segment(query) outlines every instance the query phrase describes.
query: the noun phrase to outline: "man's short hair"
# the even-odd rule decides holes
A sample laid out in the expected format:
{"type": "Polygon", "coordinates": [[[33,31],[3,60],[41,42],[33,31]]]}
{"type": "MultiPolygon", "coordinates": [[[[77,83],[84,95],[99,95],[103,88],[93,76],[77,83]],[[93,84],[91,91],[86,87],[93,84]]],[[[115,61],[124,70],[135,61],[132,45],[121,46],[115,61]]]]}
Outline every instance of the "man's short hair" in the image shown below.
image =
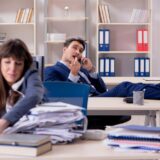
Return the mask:
{"type": "Polygon", "coordinates": [[[64,43],[64,47],[68,47],[73,41],[77,41],[78,42],[83,46],[83,50],[85,50],[85,44],[86,44],[85,40],[84,40],[81,38],[71,38],[67,39],[64,43]]]}

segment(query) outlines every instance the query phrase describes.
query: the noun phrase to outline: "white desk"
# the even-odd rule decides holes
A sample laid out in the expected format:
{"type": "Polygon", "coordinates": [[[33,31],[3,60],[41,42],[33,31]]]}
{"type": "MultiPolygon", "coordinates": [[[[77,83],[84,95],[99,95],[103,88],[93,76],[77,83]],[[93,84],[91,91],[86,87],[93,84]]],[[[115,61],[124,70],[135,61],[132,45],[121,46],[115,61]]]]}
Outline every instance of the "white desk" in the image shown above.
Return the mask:
{"type": "Polygon", "coordinates": [[[141,105],[131,104],[123,102],[123,98],[115,97],[89,97],[88,102],[88,114],[91,115],[149,115],[151,123],[155,117],[159,118],[158,122],[160,125],[160,119],[159,115],[160,109],[160,101],[158,100],[144,100],[144,105],[141,105]]]}
{"type": "Polygon", "coordinates": [[[105,84],[110,85],[116,85],[122,82],[127,81],[135,83],[140,83],[138,82],[147,83],[155,83],[153,84],[158,83],[160,83],[160,77],[102,77],[102,78],[105,83],[105,84]]]}
{"type": "Polygon", "coordinates": [[[145,152],[127,151],[123,152],[119,151],[115,151],[107,146],[104,142],[105,141],[90,141],[80,140],[82,141],[78,141],[73,144],[63,145],[53,145],[53,150],[43,155],[39,156],[35,158],[36,157],[9,156],[11,157],[7,156],[0,155],[0,160],[157,160],[160,158],[160,154],[151,152],[145,152]]]}

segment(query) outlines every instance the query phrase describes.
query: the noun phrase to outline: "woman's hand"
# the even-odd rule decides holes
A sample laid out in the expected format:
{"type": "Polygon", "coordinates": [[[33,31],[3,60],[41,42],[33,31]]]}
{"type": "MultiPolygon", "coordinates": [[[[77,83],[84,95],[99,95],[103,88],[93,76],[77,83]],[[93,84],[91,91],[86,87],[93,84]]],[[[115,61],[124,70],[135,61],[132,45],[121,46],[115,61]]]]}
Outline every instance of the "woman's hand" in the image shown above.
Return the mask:
{"type": "Polygon", "coordinates": [[[9,126],[9,122],[8,121],[4,119],[0,119],[0,134],[9,126]]]}

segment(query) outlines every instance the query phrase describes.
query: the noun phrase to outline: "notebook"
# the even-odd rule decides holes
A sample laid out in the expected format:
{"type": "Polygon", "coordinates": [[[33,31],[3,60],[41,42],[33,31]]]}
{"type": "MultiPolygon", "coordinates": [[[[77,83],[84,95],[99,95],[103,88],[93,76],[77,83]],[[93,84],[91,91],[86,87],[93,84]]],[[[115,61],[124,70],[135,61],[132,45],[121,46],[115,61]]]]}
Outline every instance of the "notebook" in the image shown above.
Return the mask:
{"type": "Polygon", "coordinates": [[[138,141],[130,140],[123,140],[117,139],[113,139],[111,140],[107,140],[107,145],[115,147],[117,147],[129,149],[134,149],[143,150],[158,151],[159,153],[160,149],[160,143],[158,142],[142,141],[136,140],[138,141]]]}
{"type": "MultiPolygon", "coordinates": [[[[135,140],[151,141],[155,141],[160,142],[160,132],[156,131],[157,132],[143,130],[145,129],[143,127],[142,130],[134,130],[132,129],[130,130],[123,127],[121,128],[117,128],[109,132],[107,136],[108,136],[109,139],[118,139],[133,140],[137,141],[135,140]]],[[[132,128],[131,126],[130,128],[132,128]]]]}
{"type": "Polygon", "coordinates": [[[136,125],[128,125],[124,126],[117,127],[113,130],[109,132],[108,133],[107,138],[108,136],[107,143],[108,145],[116,147],[131,149],[149,150],[152,151],[160,151],[160,127],[155,127],[136,125]]]}
{"type": "Polygon", "coordinates": [[[159,132],[160,134],[160,127],[149,126],[137,125],[126,125],[124,126],[120,126],[120,128],[123,128],[129,130],[140,131],[153,132],[159,132]]]}

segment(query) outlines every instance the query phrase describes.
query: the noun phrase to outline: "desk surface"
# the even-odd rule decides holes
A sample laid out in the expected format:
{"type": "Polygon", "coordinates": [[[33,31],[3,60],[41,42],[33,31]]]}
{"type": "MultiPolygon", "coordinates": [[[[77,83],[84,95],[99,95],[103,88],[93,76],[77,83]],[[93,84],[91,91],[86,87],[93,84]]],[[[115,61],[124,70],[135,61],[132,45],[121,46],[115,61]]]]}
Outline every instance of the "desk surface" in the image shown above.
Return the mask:
{"type": "Polygon", "coordinates": [[[144,83],[160,83],[160,77],[102,77],[102,78],[106,84],[111,85],[116,85],[120,83],[125,81],[129,81],[135,83],[141,82],[144,83]]]}
{"type": "Polygon", "coordinates": [[[160,154],[151,152],[145,152],[125,151],[115,151],[107,146],[104,141],[91,141],[79,140],[72,144],[62,145],[53,145],[53,150],[43,155],[36,157],[22,157],[14,156],[10,157],[8,156],[4,156],[0,155],[0,160],[108,160],[133,160],[148,160],[155,159],[153,160],[160,158],[160,154]]]}
{"type": "Polygon", "coordinates": [[[114,111],[121,110],[129,110],[127,111],[136,110],[142,110],[142,111],[146,110],[151,111],[155,111],[160,110],[160,101],[158,100],[152,100],[144,99],[144,105],[140,105],[127,103],[123,101],[123,98],[117,97],[89,97],[88,100],[88,111],[96,111],[103,110],[101,111],[110,110],[116,110],[114,111]]]}
{"type": "Polygon", "coordinates": [[[151,117],[150,122],[147,123],[147,125],[153,120],[157,122],[157,125],[160,125],[160,104],[159,100],[144,100],[144,105],[139,105],[127,103],[123,101],[123,98],[115,97],[89,97],[88,102],[88,115],[146,115],[150,117],[151,117]]]}

